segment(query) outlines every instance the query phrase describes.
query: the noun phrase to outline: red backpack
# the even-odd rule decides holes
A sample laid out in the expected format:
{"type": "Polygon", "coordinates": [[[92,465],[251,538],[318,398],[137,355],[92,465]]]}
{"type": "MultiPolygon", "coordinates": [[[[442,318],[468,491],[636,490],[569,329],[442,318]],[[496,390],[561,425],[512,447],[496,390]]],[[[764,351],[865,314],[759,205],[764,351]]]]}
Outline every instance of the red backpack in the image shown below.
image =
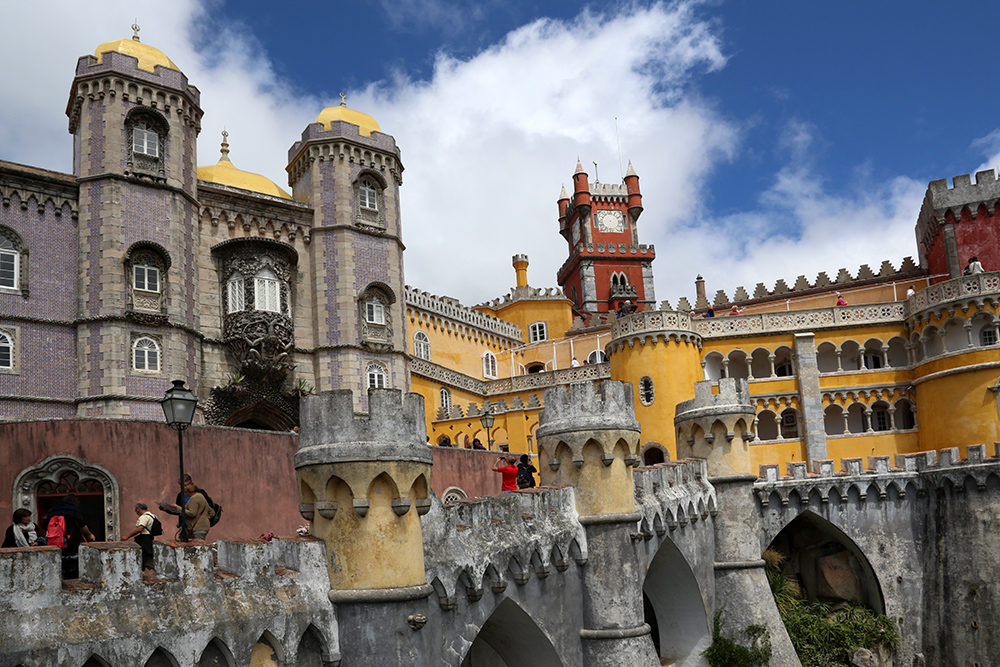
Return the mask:
{"type": "Polygon", "coordinates": [[[65,517],[60,515],[50,517],[47,527],[46,539],[49,546],[57,546],[61,548],[66,548],[66,526],[65,517]]]}

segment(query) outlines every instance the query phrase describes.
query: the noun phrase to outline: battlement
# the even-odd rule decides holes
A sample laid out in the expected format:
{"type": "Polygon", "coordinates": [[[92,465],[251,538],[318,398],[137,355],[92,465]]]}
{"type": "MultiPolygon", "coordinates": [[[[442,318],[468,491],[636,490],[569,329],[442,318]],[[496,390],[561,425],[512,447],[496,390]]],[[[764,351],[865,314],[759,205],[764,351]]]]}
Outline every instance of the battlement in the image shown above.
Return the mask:
{"type": "Polygon", "coordinates": [[[462,305],[459,301],[450,297],[434,295],[424,291],[418,290],[410,286],[405,286],[404,295],[406,306],[455,321],[491,334],[502,337],[515,344],[520,344],[522,340],[522,334],[519,327],[494,316],[488,315],[462,305]]]}
{"type": "Polygon", "coordinates": [[[369,401],[369,414],[355,416],[352,390],[341,390],[303,397],[301,404],[301,419],[302,427],[299,439],[300,453],[308,448],[321,445],[364,443],[387,443],[424,448],[426,441],[426,429],[423,397],[415,393],[402,394],[398,389],[370,389],[368,393],[369,401]]]}
{"type": "Polygon", "coordinates": [[[628,194],[627,187],[624,183],[603,183],[596,181],[593,183],[589,184],[589,190],[591,195],[595,201],[612,201],[618,198],[626,198],[628,194]]]}
{"type": "Polygon", "coordinates": [[[633,475],[637,511],[641,513],[640,531],[645,539],[651,539],[654,533],[659,537],[690,525],[693,530],[697,524],[717,515],[717,504],[715,490],[708,481],[707,461],[703,459],[684,459],[674,462],[668,462],[635,469],[633,475]]]}
{"type": "Polygon", "coordinates": [[[748,413],[752,415],[756,413],[755,401],[751,400],[747,380],[734,378],[722,378],[717,381],[718,393],[713,393],[713,382],[709,380],[695,382],[695,398],[680,403],[676,406],[675,419],[675,424],[686,420],[697,420],[738,413],[748,413]]]}
{"type": "Polygon", "coordinates": [[[594,255],[592,254],[603,255],[634,256],[643,259],[655,260],[655,244],[633,244],[629,243],[609,244],[602,243],[592,244],[580,243],[572,247],[569,257],[563,263],[557,272],[557,276],[561,280],[565,271],[581,254],[594,255]]]}
{"type": "Polygon", "coordinates": [[[547,388],[544,397],[544,408],[540,414],[540,425],[537,431],[538,438],[565,432],[595,430],[622,430],[639,431],[639,425],[634,416],[634,398],[631,384],[606,379],[595,388],[592,382],[579,382],[566,385],[547,388]]]}
{"type": "Polygon", "coordinates": [[[527,300],[568,300],[560,288],[533,288],[529,286],[519,286],[511,289],[509,293],[503,296],[484,303],[479,306],[494,309],[499,309],[518,301],[527,300]]]}
{"type": "Polygon", "coordinates": [[[973,184],[970,174],[966,174],[954,176],[952,187],[948,187],[947,179],[942,179],[931,181],[928,186],[924,201],[924,205],[940,218],[949,210],[956,214],[955,218],[960,217],[961,209],[968,205],[974,207],[980,203],[986,203],[991,210],[1000,196],[1000,181],[992,168],[975,173],[975,184],[973,184]]]}

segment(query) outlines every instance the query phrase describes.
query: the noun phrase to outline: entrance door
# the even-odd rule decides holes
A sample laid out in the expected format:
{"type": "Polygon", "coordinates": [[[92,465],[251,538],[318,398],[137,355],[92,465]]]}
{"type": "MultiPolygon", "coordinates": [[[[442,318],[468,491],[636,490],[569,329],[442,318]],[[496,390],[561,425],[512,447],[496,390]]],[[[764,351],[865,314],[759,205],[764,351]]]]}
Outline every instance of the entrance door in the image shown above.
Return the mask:
{"type": "Polygon", "coordinates": [[[74,471],[64,471],[56,481],[48,480],[43,481],[37,486],[36,495],[39,521],[46,516],[50,509],[60,502],[63,496],[71,493],[76,495],[80,500],[80,506],[86,524],[93,533],[97,541],[105,541],[107,537],[105,532],[104,511],[104,487],[100,482],[94,479],[81,479],[74,471]]]}

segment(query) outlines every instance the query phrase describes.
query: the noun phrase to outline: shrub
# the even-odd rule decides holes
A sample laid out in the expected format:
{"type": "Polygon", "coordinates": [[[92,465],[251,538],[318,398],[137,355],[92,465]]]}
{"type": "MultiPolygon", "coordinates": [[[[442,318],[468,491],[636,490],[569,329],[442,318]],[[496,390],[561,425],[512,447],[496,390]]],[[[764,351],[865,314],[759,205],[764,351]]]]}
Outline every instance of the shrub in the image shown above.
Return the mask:
{"type": "Polygon", "coordinates": [[[772,652],[769,633],[765,626],[759,625],[750,625],[742,632],[746,637],[748,646],[741,645],[721,634],[720,621],[721,610],[715,614],[713,621],[713,642],[703,653],[711,667],[766,667],[769,663],[772,652]]]}

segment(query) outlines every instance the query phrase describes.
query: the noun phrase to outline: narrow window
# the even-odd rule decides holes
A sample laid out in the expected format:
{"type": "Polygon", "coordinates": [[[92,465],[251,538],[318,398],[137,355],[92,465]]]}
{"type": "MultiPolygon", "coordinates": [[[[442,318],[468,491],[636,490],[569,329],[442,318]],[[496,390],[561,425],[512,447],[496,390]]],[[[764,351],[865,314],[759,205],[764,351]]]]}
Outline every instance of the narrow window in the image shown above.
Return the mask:
{"type": "Polygon", "coordinates": [[[373,297],[366,300],[366,321],[371,324],[384,325],[385,323],[385,308],[381,301],[373,297]]]}
{"type": "Polygon", "coordinates": [[[235,275],[228,281],[227,292],[228,305],[227,312],[231,313],[240,312],[245,309],[245,282],[243,277],[239,275],[235,275]]]}
{"type": "Polygon", "coordinates": [[[431,350],[429,338],[426,333],[422,331],[417,331],[414,336],[414,355],[419,358],[430,361],[431,357],[431,350]]]}
{"type": "Polygon", "coordinates": [[[377,191],[368,180],[362,181],[359,187],[359,204],[361,208],[373,211],[378,211],[377,195],[377,191]]]}
{"type": "Polygon", "coordinates": [[[374,388],[379,389],[386,387],[386,376],[384,368],[380,365],[375,363],[370,363],[367,368],[367,387],[370,389],[374,388]]]}
{"type": "Polygon", "coordinates": [[[159,371],[160,367],[159,354],[159,347],[153,339],[146,337],[136,339],[133,348],[133,369],[140,371],[159,371]]]}
{"type": "Polygon", "coordinates": [[[0,288],[18,289],[18,282],[20,254],[10,239],[0,236],[0,288]]]}
{"type": "Polygon", "coordinates": [[[547,322],[536,322],[529,325],[529,343],[534,343],[544,341],[548,339],[547,332],[547,322]]]}
{"type": "Polygon", "coordinates": [[[486,351],[483,356],[483,374],[485,378],[495,379],[497,376],[497,362],[496,357],[493,353],[486,351]]]}
{"type": "Polygon", "coordinates": [[[441,408],[446,411],[450,411],[452,407],[452,398],[450,390],[446,388],[440,388],[440,394],[441,408]]]}
{"type": "Polygon", "coordinates": [[[10,337],[5,334],[0,333],[0,368],[7,369],[13,369],[13,345],[10,337]]]}
{"type": "Polygon", "coordinates": [[[263,311],[280,312],[280,283],[276,276],[272,272],[265,270],[258,274],[255,278],[255,309],[263,311]]]}
{"type": "Polygon", "coordinates": [[[996,330],[988,327],[982,329],[980,336],[981,346],[990,346],[996,344],[997,338],[996,330]]]}
{"type": "Polygon", "coordinates": [[[885,431],[890,430],[890,424],[889,415],[886,409],[882,408],[875,408],[872,413],[872,428],[876,431],[885,431]]]}
{"type": "Polygon", "coordinates": [[[654,384],[652,380],[649,376],[643,376],[640,380],[639,384],[640,396],[640,400],[642,404],[647,406],[652,404],[655,397],[654,388],[654,384]]]}
{"type": "Polygon", "coordinates": [[[134,265],[134,289],[152,292],[159,292],[159,270],[153,266],[134,265]]]}
{"type": "Polygon", "coordinates": [[[154,157],[159,157],[159,139],[158,134],[154,131],[145,123],[137,123],[133,129],[133,152],[154,157]]]}

